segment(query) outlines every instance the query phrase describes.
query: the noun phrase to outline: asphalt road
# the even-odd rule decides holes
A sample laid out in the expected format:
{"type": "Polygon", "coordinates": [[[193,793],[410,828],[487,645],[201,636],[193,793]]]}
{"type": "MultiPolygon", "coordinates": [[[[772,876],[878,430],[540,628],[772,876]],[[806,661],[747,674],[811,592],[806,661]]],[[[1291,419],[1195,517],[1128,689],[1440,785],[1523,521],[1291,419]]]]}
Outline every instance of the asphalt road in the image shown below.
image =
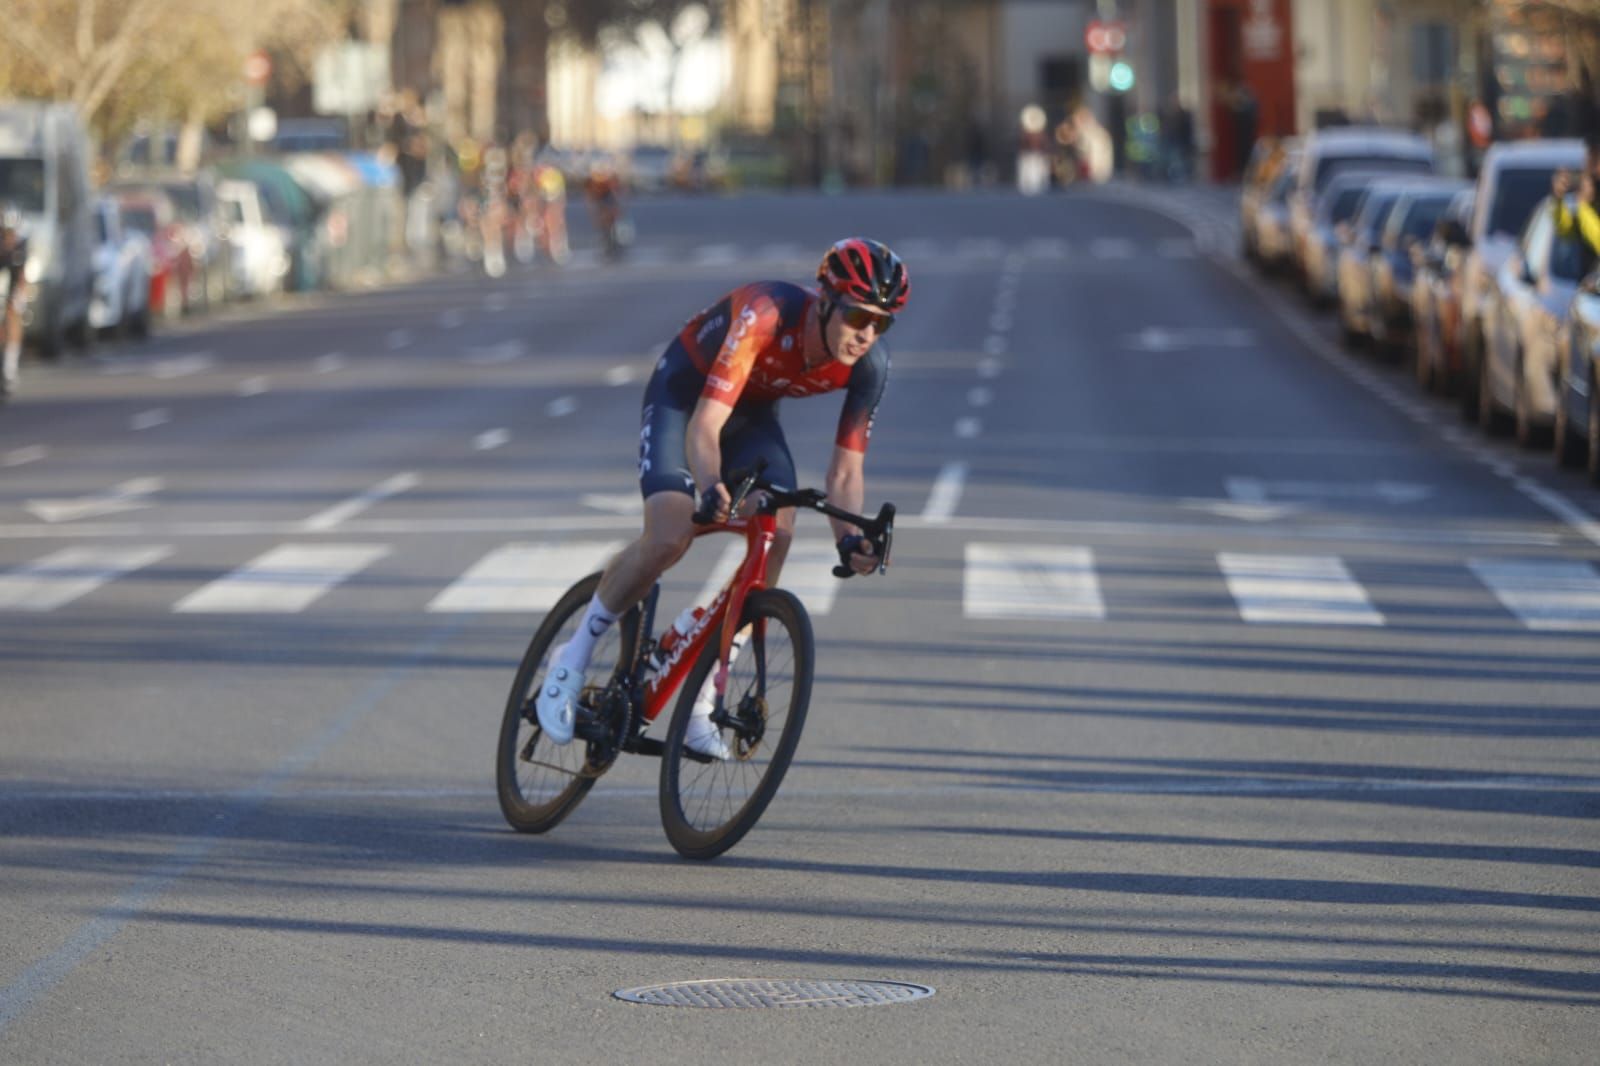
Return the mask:
{"type": "MultiPolygon", "coordinates": [[[[640,203],[633,261],[471,276],[251,310],[33,372],[0,419],[0,1062],[1592,1062],[1600,1027],[1600,572],[1600,497],[1547,459],[1479,438],[1395,371],[1337,351],[1331,325],[1233,261],[1226,198],[1203,190],[1116,189],[1026,201],[1006,194],[758,197],[640,203]],[[820,675],[799,757],[772,809],[742,845],[710,865],[679,860],[658,827],[654,761],[626,759],[553,834],[509,832],[493,800],[493,742],[514,665],[548,601],[637,525],[633,464],[640,392],[652,348],[732,285],[763,276],[805,280],[827,242],[856,231],[889,240],[911,263],[914,300],[890,339],[895,367],[868,459],[869,507],[893,499],[903,515],[888,576],[840,584],[796,564],[786,577],[814,612],[820,675]],[[869,1008],[705,1010],[624,1004],[616,989],[715,978],[908,981],[934,987],[932,999],[869,1008]]],[[[837,404],[790,400],[784,417],[804,479],[821,480],[837,404]]],[[[709,545],[697,548],[665,586],[669,604],[687,602],[717,565],[709,545]]]]}

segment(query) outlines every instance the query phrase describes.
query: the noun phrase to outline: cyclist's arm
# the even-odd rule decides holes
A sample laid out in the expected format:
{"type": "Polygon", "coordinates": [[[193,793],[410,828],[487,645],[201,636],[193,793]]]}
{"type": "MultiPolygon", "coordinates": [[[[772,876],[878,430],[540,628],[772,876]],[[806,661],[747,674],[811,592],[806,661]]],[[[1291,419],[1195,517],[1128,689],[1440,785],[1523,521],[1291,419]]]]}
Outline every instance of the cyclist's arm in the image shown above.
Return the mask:
{"type": "Polygon", "coordinates": [[[697,496],[714,486],[721,485],[720,433],[732,412],[732,406],[702,395],[693,412],[686,431],[686,456],[696,487],[697,496]]]}
{"type": "Polygon", "coordinates": [[[1593,205],[1585,201],[1578,204],[1576,211],[1569,210],[1562,198],[1556,197],[1554,203],[1554,219],[1558,235],[1567,239],[1578,234],[1592,250],[1600,254],[1600,215],[1593,205]]]}
{"type": "MultiPolygon", "coordinates": [[[[859,514],[864,505],[865,497],[864,464],[865,454],[842,446],[835,446],[826,474],[825,489],[829,502],[840,509],[859,514]]],[[[830,516],[829,520],[836,540],[850,534],[857,534],[861,532],[856,526],[830,516]]]]}

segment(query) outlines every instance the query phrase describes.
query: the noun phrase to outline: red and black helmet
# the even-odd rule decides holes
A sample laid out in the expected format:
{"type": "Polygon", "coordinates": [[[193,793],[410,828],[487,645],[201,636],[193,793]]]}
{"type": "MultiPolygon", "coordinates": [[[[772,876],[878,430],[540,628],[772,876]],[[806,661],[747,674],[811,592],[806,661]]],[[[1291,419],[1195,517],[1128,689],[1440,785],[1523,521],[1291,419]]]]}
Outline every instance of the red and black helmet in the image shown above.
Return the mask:
{"type": "Polygon", "coordinates": [[[908,274],[901,259],[884,245],[874,240],[856,237],[838,241],[826,253],[817,270],[817,278],[825,295],[837,302],[879,308],[891,314],[899,312],[906,304],[910,290],[908,274]]]}

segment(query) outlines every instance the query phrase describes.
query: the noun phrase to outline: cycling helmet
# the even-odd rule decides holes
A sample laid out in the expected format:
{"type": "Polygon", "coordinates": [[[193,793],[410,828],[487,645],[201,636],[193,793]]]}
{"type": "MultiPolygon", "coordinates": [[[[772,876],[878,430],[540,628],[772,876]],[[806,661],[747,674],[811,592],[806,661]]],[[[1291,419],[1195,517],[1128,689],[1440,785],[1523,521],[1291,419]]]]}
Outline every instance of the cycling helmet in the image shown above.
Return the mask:
{"type": "Polygon", "coordinates": [[[899,312],[906,304],[910,290],[907,271],[899,257],[883,244],[866,238],[847,238],[834,244],[821,261],[816,275],[825,295],[836,302],[879,308],[891,314],[899,312]]]}

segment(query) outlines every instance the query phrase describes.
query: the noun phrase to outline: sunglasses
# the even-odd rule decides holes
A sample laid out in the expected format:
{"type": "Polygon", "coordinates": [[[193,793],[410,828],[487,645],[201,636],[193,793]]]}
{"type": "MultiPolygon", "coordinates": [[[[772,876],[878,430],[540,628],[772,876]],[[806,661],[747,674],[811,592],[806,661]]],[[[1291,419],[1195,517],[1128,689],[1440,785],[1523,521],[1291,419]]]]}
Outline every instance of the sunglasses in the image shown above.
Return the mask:
{"type": "Polygon", "coordinates": [[[882,336],[888,332],[894,323],[894,316],[858,306],[847,305],[839,307],[839,312],[844,323],[853,330],[864,330],[869,326],[875,327],[877,336],[882,336]]]}

